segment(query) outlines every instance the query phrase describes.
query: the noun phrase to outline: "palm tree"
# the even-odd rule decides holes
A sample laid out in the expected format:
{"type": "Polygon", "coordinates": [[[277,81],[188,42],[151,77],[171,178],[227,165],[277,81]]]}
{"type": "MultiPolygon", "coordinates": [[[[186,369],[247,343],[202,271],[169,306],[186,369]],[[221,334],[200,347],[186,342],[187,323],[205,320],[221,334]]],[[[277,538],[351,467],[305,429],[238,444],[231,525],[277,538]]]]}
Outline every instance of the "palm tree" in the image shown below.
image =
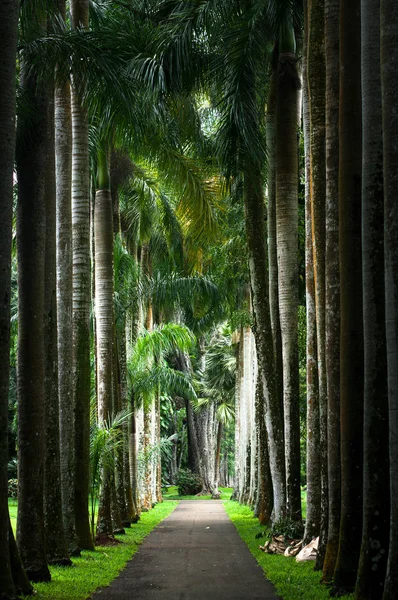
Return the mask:
{"type": "Polygon", "coordinates": [[[44,321],[45,233],[45,185],[46,163],[46,138],[48,130],[48,93],[44,83],[38,83],[36,74],[23,60],[21,68],[21,90],[30,112],[20,114],[18,119],[16,156],[18,179],[18,207],[17,218],[19,298],[18,316],[19,324],[18,347],[18,432],[19,490],[17,540],[22,560],[31,581],[48,581],[51,577],[47,566],[44,531],[43,494],[44,445],[45,391],[44,385],[45,365],[43,326],[44,321]]]}
{"type": "MultiPolygon", "coordinates": [[[[56,155],[56,184],[57,254],[57,313],[58,335],[58,381],[60,413],[61,485],[64,527],[70,553],[73,556],[78,551],[75,524],[74,483],[75,462],[74,433],[73,359],[72,298],[72,216],[71,193],[72,167],[72,127],[70,82],[56,84],[55,95],[55,133],[56,155]]],[[[60,20],[66,22],[66,3],[62,0],[58,4],[60,20]]]]}
{"type": "Polygon", "coordinates": [[[307,332],[306,343],[306,355],[307,415],[307,510],[306,523],[303,544],[310,542],[319,535],[321,511],[321,503],[320,458],[318,453],[320,432],[319,425],[319,406],[317,356],[316,318],[314,269],[314,255],[312,243],[312,206],[310,143],[310,112],[307,76],[309,27],[309,12],[308,3],[306,1],[303,76],[303,119],[305,154],[305,217],[306,239],[305,255],[306,269],[306,328],[307,332]]]}
{"type": "Polygon", "coordinates": [[[398,183],[398,158],[396,97],[398,76],[397,45],[397,31],[398,7],[396,3],[390,0],[381,0],[380,12],[381,18],[381,68],[384,166],[384,185],[385,201],[384,205],[385,247],[385,282],[388,376],[389,422],[391,506],[390,537],[390,547],[384,595],[383,600],[392,600],[398,585],[398,577],[395,567],[398,555],[397,515],[398,481],[397,467],[398,447],[397,415],[398,399],[398,377],[397,373],[398,355],[397,307],[398,287],[397,265],[398,257],[398,209],[396,199],[396,191],[398,183]]]}
{"type": "Polygon", "coordinates": [[[321,506],[320,537],[317,554],[316,569],[321,570],[323,565],[327,540],[328,508],[327,459],[327,406],[325,317],[325,202],[326,184],[325,151],[325,32],[324,1],[309,2],[308,65],[308,86],[310,119],[311,202],[313,238],[313,257],[316,313],[319,417],[320,433],[319,441],[320,457],[321,491],[321,506]]]}
{"type": "Polygon", "coordinates": [[[361,171],[362,167],[361,126],[360,27],[360,2],[353,0],[349,4],[343,1],[340,5],[340,104],[339,129],[340,138],[339,153],[339,226],[341,337],[340,348],[341,438],[341,515],[339,548],[333,584],[337,590],[351,591],[355,586],[362,534],[363,434],[363,328],[362,305],[361,240],[361,171]]]}
{"type": "Polygon", "coordinates": [[[331,582],[334,575],[335,564],[338,550],[340,523],[341,495],[340,438],[340,276],[339,256],[335,249],[339,246],[338,186],[339,172],[339,133],[336,124],[339,119],[339,0],[328,0],[325,4],[325,47],[326,69],[326,212],[325,294],[326,318],[326,367],[328,398],[328,467],[329,507],[328,538],[323,571],[324,582],[331,582]]]}
{"type": "MultiPolygon", "coordinates": [[[[74,366],[73,370],[74,390],[73,402],[75,411],[75,524],[79,547],[83,549],[94,549],[89,525],[88,504],[89,478],[89,426],[90,404],[90,320],[91,288],[89,227],[90,219],[90,193],[88,131],[88,119],[86,110],[82,105],[75,86],[72,86],[72,122],[73,136],[72,159],[72,238],[73,272],[73,338],[74,366]]],[[[74,0],[71,4],[71,23],[73,28],[87,28],[89,20],[89,0],[74,0]]]]}
{"type": "Polygon", "coordinates": [[[384,238],[383,148],[380,55],[380,3],[363,0],[361,4],[361,60],[362,82],[362,152],[364,168],[362,174],[362,253],[364,328],[364,489],[362,545],[355,593],[357,598],[370,597],[382,597],[388,556],[390,515],[389,506],[388,398],[385,317],[384,238]],[[377,531],[377,545],[373,542],[377,531]],[[380,554],[380,548],[385,549],[385,553],[380,554]]]}
{"type": "Polygon", "coordinates": [[[276,125],[276,209],[280,316],[282,341],[285,454],[286,458],[286,490],[287,514],[292,519],[301,521],[300,468],[299,385],[298,360],[298,334],[297,321],[298,299],[298,263],[297,259],[298,237],[298,172],[297,149],[297,113],[298,91],[300,84],[296,68],[296,45],[293,24],[288,22],[283,25],[279,39],[279,63],[277,76],[276,125]]]}
{"type": "Polygon", "coordinates": [[[2,215],[0,237],[0,355],[2,367],[0,374],[0,428],[2,432],[0,444],[0,593],[9,598],[14,595],[15,588],[11,570],[9,544],[9,524],[7,490],[8,439],[7,434],[9,375],[11,271],[12,210],[13,206],[13,173],[15,142],[15,106],[16,59],[18,23],[18,2],[11,3],[2,1],[0,5],[0,50],[2,57],[2,66],[0,70],[0,105],[2,105],[0,135],[0,150],[2,157],[0,169],[0,205],[2,215]]]}
{"type": "Polygon", "coordinates": [[[57,307],[56,302],[56,201],[55,156],[54,103],[54,87],[52,83],[48,85],[48,109],[49,113],[46,146],[47,155],[45,189],[45,210],[46,214],[45,249],[45,287],[44,310],[45,358],[45,447],[44,470],[44,499],[45,544],[48,562],[52,564],[71,565],[63,524],[62,512],[60,463],[59,410],[58,385],[57,307]]]}

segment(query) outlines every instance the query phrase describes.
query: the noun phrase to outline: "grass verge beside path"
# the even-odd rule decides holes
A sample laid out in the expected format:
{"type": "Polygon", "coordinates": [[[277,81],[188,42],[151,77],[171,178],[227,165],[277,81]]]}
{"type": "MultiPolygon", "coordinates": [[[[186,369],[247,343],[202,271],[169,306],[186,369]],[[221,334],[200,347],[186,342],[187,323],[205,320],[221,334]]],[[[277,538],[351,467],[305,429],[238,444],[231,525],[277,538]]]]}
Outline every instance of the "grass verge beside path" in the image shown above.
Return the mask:
{"type": "MultiPolygon", "coordinates": [[[[97,547],[95,551],[83,551],[81,557],[73,559],[74,567],[50,567],[52,582],[33,584],[36,591],[35,600],[87,600],[99,587],[105,587],[111,583],[126,564],[137,551],[142,541],[151,531],[157,525],[172,512],[178,503],[169,501],[157,505],[150,511],[142,514],[139,522],[126,529],[126,535],[116,536],[122,543],[115,546],[97,547]]],[[[13,513],[16,503],[10,506],[10,513],[13,513]]]]}
{"type": "MultiPolygon", "coordinates": [[[[327,587],[320,584],[321,573],[313,571],[314,562],[297,563],[295,559],[277,555],[269,555],[258,549],[263,540],[255,539],[255,535],[265,529],[258,524],[258,519],[253,517],[250,507],[241,505],[234,501],[225,501],[224,505],[227,513],[235,526],[240,536],[263,569],[266,576],[275,586],[277,594],[284,600],[325,600],[329,598],[329,591],[327,587]]],[[[345,599],[353,599],[353,595],[341,597],[345,599]]]]}
{"type": "MultiPolygon", "coordinates": [[[[163,499],[166,500],[212,500],[211,495],[196,495],[178,496],[178,486],[169,486],[164,490],[162,491],[163,499]]],[[[219,487],[219,490],[221,494],[220,499],[223,500],[229,500],[233,492],[233,488],[219,487]]]]}

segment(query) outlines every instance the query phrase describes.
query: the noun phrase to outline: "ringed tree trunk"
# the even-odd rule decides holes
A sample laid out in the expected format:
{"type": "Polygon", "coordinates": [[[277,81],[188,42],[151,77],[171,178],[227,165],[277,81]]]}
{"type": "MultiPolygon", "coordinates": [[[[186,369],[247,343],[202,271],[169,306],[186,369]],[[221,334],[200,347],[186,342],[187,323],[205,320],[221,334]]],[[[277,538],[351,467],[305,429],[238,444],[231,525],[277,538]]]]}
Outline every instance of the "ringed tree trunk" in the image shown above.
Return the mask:
{"type": "MultiPolygon", "coordinates": [[[[98,404],[98,420],[100,427],[109,426],[112,415],[112,381],[114,326],[113,285],[113,214],[109,180],[109,175],[107,154],[105,149],[101,149],[98,154],[98,175],[94,211],[95,265],[96,330],[97,352],[97,382],[98,404]]],[[[113,531],[111,509],[111,481],[114,476],[113,470],[109,464],[102,465],[101,491],[98,514],[97,531],[98,536],[113,536],[113,531]]]]}
{"type": "Polygon", "coordinates": [[[307,393],[307,513],[303,544],[307,544],[319,535],[321,515],[321,487],[319,441],[320,437],[319,420],[319,407],[317,354],[316,316],[313,243],[312,228],[312,198],[310,148],[310,117],[307,76],[308,55],[308,20],[309,10],[307,1],[304,52],[303,79],[303,113],[305,160],[305,221],[306,243],[305,247],[306,281],[306,323],[307,327],[306,348],[306,361],[307,371],[306,375],[307,393]]]}
{"type": "Polygon", "coordinates": [[[325,332],[325,206],[326,184],[325,147],[325,49],[325,18],[324,14],[325,4],[324,0],[310,0],[308,4],[309,10],[309,28],[307,54],[308,88],[310,119],[310,174],[312,222],[313,262],[315,291],[318,382],[319,412],[319,447],[321,486],[321,506],[319,540],[315,569],[322,570],[325,555],[328,531],[328,488],[327,465],[327,384],[326,379],[325,332]]]}
{"type": "Polygon", "coordinates": [[[16,590],[12,575],[9,546],[13,533],[9,531],[8,500],[7,496],[8,482],[7,472],[8,454],[8,402],[9,380],[10,322],[11,268],[12,217],[13,207],[13,175],[15,144],[15,117],[16,109],[15,98],[17,37],[18,33],[18,1],[0,2],[0,54],[2,58],[2,66],[0,73],[0,152],[2,159],[0,165],[0,209],[2,217],[0,224],[0,363],[2,367],[0,371],[0,428],[1,434],[0,445],[0,594],[11,598],[16,590]]]}
{"type": "MultiPolygon", "coordinates": [[[[55,94],[56,195],[57,275],[57,316],[58,338],[58,374],[60,441],[61,452],[60,456],[61,466],[61,486],[64,528],[70,554],[75,555],[79,553],[75,526],[74,470],[75,472],[74,428],[73,364],[72,285],[72,215],[71,192],[72,168],[72,124],[70,83],[66,83],[56,87],[55,94]]],[[[58,6],[60,18],[66,22],[66,7],[65,0],[59,0],[58,6]]]]}
{"type": "Polygon", "coordinates": [[[360,59],[361,51],[360,0],[340,3],[340,104],[339,127],[340,140],[339,151],[339,230],[341,330],[340,353],[341,427],[341,515],[339,549],[335,568],[334,587],[336,592],[351,592],[355,586],[362,535],[363,464],[363,337],[361,227],[361,174],[362,168],[361,125],[361,92],[360,59]]]}
{"type": "Polygon", "coordinates": [[[212,499],[220,499],[220,493],[218,489],[220,469],[221,450],[221,446],[223,431],[223,425],[221,421],[219,421],[217,427],[216,455],[215,458],[215,476],[214,489],[212,493],[212,499]]]}
{"type": "Polygon", "coordinates": [[[44,496],[45,547],[49,564],[68,566],[72,564],[69,558],[67,544],[63,524],[63,517],[61,493],[59,419],[58,380],[57,314],[56,295],[56,202],[55,157],[54,102],[54,87],[51,83],[48,87],[48,106],[47,155],[45,181],[46,237],[45,250],[45,288],[44,311],[45,359],[45,419],[44,496]]]}
{"type": "Polygon", "coordinates": [[[44,305],[45,249],[46,223],[45,216],[46,137],[48,129],[48,99],[45,84],[38,85],[35,75],[23,62],[21,68],[21,83],[22,93],[31,108],[29,116],[23,114],[19,115],[17,133],[18,210],[17,215],[18,263],[18,288],[19,292],[18,307],[19,324],[18,347],[18,461],[19,473],[17,537],[19,551],[29,579],[33,581],[49,581],[51,577],[46,559],[43,502],[45,441],[44,437],[45,401],[44,305]]]}
{"type": "Polygon", "coordinates": [[[384,158],[384,175],[385,263],[386,324],[387,340],[389,417],[391,509],[390,532],[390,545],[386,579],[383,600],[392,600],[396,595],[398,587],[398,575],[396,567],[398,560],[398,393],[398,275],[397,267],[398,261],[398,207],[396,195],[398,187],[398,120],[397,105],[398,83],[398,4],[392,0],[381,0],[381,57],[382,103],[384,158]]]}
{"type": "Polygon", "coordinates": [[[255,337],[258,362],[258,375],[261,379],[263,384],[265,401],[265,416],[269,443],[270,465],[272,477],[274,501],[274,515],[275,521],[281,520],[286,514],[286,491],[283,422],[283,416],[276,386],[275,367],[268,288],[269,284],[265,230],[264,200],[262,192],[262,180],[260,167],[253,165],[250,169],[248,164],[244,176],[244,189],[245,223],[249,255],[250,274],[253,297],[253,306],[255,322],[255,337]]]}
{"type": "Polygon", "coordinates": [[[362,187],[362,254],[364,329],[364,484],[363,523],[362,542],[355,596],[359,600],[363,598],[381,598],[384,586],[388,555],[390,514],[389,495],[388,395],[385,314],[384,245],[383,147],[380,58],[380,1],[361,0],[361,63],[362,85],[362,150],[363,154],[362,187]]]}
{"type": "MultiPolygon", "coordinates": [[[[90,415],[90,316],[91,301],[90,280],[90,189],[89,166],[88,129],[87,114],[80,102],[76,88],[72,85],[72,125],[73,135],[72,158],[72,243],[73,265],[73,314],[74,378],[75,440],[75,524],[79,548],[92,550],[94,548],[89,525],[88,500],[89,491],[90,415]]],[[[73,28],[87,28],[89,21],[89,0],[71,0],[71,20],[73,28]]]]}
{"type": "Polygon", "coordinates": [[[272,482],[269,461],[269,455],[267,435],[264,412],[265,408],[262,385],[261,380],[257,377],[255,406],[258,435],[258,471],[256,509],[256,514],[261,525],[266,525],[270,522],[273,506],[273,497],[272,482]]]}
{"type": "Polygon", "coordinates": [[[293,27],[287,24],[282,30],[279,42],[279,60],[277,78],[276,141],[276,211],[278,266],[279,305],[282,340],[284,416],[284,426],[286,469],[286,488],[287,516],[293,520],[301,520],[300,463],[299,381],[297,312],[298,308],[298,200],[297,113],[298,91],[300,83],[296,68],[295,39],[293,27]]]}
{"type": "Polygon", "coordinates": [[[326,123],[325,139],[326,143],[326,213],[325,218],[326,232],[325,279],[326,333],[325,337],[326,349],[326,367],[328,402],[328,472],[329,502],[328,537],[323,570],[323,582],[330,583],[333,578],[338,550],[340,522],[341,500],[340,432],[340,275],[339,256],[336,250],[339,246],[338,182],[339,178],[339,132],[336,124],[339,120],[339,0],[328,0],[325,5],[325,48],[326,70],[326,109],[325,113],[326,123]]]}

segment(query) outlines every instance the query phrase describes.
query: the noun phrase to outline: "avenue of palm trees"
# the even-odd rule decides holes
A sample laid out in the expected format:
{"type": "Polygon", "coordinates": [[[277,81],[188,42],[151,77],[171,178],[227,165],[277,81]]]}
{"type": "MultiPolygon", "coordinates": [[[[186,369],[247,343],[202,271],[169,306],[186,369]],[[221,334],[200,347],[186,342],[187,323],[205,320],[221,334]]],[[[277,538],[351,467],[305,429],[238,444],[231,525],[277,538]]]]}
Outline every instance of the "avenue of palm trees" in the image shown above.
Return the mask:
{"type": "Polygon", "coordinates": [[[33,593],[34,582],[51,580],[49,565],[73,565],[73,558],[124,531],[162,499],[162,486],[186,479],[217,499],[220,485],[234,484],[234,499],[251,507],[262,526],[297,531],[305,544],[320,536],[315,568],[333,596],[353,593],[356,600],[395,600],[398,588],[398,167],[398,5],[396,0],[103,0],[0,0],[0,597],[9,600],[33,593]],[[18,517],[15,537],[10,523],[7,488],[16,462],[18,485],[18,517]],[[302,520],[301,491],[307,491],[306,520],[302,520]]]}

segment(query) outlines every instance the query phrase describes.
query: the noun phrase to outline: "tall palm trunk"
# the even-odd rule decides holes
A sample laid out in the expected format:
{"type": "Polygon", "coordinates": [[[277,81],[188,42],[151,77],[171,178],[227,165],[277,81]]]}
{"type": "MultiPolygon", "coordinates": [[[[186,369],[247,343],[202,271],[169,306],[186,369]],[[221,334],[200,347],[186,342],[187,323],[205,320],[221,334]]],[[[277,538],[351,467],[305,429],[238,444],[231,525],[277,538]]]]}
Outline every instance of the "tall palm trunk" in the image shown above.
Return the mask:
{"type": "Polygon", "coordinates": [[[316,317],[319,409],[319,424],[320,428],[319,447],[321,482],[321,510],[320,535],[316,563],[317,570],[322,569],[326,549],[328,522],[328,489],[327,466],[327,385],[326,381],[325,328],[325,205],[326,183],[325,156],[325,75],[324,0],[309,0],[309,22],[308,57],[308,86],[310,117],[310,150],[311,172],[310,177],[313,240],[316,317]]]}
{"type": "Polygon", "coordinates": [[[2,367],[0,371],[0,431],[2,432],[0,440],[0,594],[12,596],[15,590],[10,564],[7,489],[8,435],[8,407],[9,373],[11,270],[12,212],[13,204],[13,173],[15,142],[15,97],[18,5],[18,1],[8,2],[1,0],[0,5],[0,54],[2,58],[2,66],[0,72],[0,153],[2,159],[0,165],[0,209],[2,217],[0,227],[0,363],[2,367]]]}
{"type": "Polygon", "coordinates": [[[381,0],[381,57],[382,103],[384,158],[384,186],[385,202],[384,206],[385,232],[385,279],[388,376],[389,415],[391,509],[390,532],[390,546],[386,580],[383,600],[392,600],[396,595],[398,587],[398,575],[396,567],[398,560],[398,398],[398,246],[398,205],[396,195],[398,187],[398,120],[397,105],[398,83],[398,4],[393,0],[381,0]]]}
{"type": "Polygon", "coordinates": [[[244,173],[244,189],[245,223],[249,255],[250,276],[253,295],[253,306],[256,325],[255,335],[259,374],[263,383],[265,402],[265,415],[269,444],[270,464],[273,486],[275,521],[279,520],[285,515],[286,507],[285,461],[284,456],[283,419],[281,407],[276,387],[275,368],[268,289],[269,281],[268,277],[267,254],[265,231],[264,199],[262,192],[262,181],[260,169],[254,167],[244,173]]]}
{"type": "MultiPolygon", "coordinates": [[[[88,129],[87,113],[82,107],[75,88],[72,86],[72,133],[73,137],[72,156],[72,215],[73,289],[73,325],[74,371],[75,445],[75,524],[79,547],[85,549],[94,549],[90,531],[88,508],[89,479],[90,417],[90,305],[91,301],[90,286],[90,191],[89,168],[88,129]]],[[[87,28],[89,15],[88,9],[89,4],[88,0],[72,0],[71,5],[71,13],[72,27],[87,28]]]]}
{"type": "Polygon", "coordinates": [[[52,564],[71,565],[63,524],[62,510],[60,466],[59,412],[58,389],[57,308],[56,301],[56,202],[55,157],[54,104],[54,86],[49,84],[48,94],[49,98],[48,103],[47,157],[45,183],[46,234],[45,253],[45,290],[44,313],[45,353],[45,449],[44,472],[44,499],[45,541],[48,562],[52,564]]]}
{"type": "Polygon", "coordinates": [[[280,321],[279,306],[278,281],[277,243],[276,220],[276,174],[275,169],[276,147],[276,76],[275,69],[273,68],[267,105],[266,125],[267,163],[268,168],[267,181],[268,188],[267,209],[268,260],[269,268],[269,292],[270,312],[275,358],[275,374],[277,394],[280,399],[281,407],[283,411],[283,374],[282,345],[280,321]]]}
{"type": "Polygon", "coordinates": [[[298,330],[297,321],[298,299],[298,200],[297,115],[298,90],[300,84],[296,69],[295,40],[292,26],[286,26],[281,36],[279,44],[279,62],[277,76],[276,141],[276,211],[277,233],[279,302],[282,342],[285,451],[286,463],[286,493],[288,518],[301,521],[300,462],[299,384],[298,357],[298,330]]]}
{"type": "Polygon", "coordinates": [[[43,424],[45,419],[44,370],[45,363],[44,350],[44,302],[45,236],[46,232],[45,213],[46,136],[48,128],[48,106],[47,91],[44,84],[39,84],[33,72],[23,62],[21,73],[21,91],[31,108],[30,115],[19,114],[17,134],[18,208],[17,216],[19,314],[18,357],[18,445],[19,491],[17,534],[18,547],[29,578],[33,581],[49,581],[51,577],[47,566],[44,535],[43,486],[45,441],[43,424]]]}
{"type": "MultiPolygon", "coordinates": [[[[68,82],[61,86],[57,86],[55,92],[55,129],[56,159],[56,177],[57,261],[57,315],[58,337],[58,388],[59,392],[61,465],[61,486],[64,527],[70,554],[74,556],[78,551],[75,524],[74,473],[75,469],[74,454],[74,408],[73,385],[73,341],[72,312],[72,215],[71,192],[72,168],[72,128],[70,84],[68,82]]],[[[58,6],[60,17],[66,22],[66,9],[65,0],[59,0],[58,6]]]]}
{"type": "Polygon", "coordinates": [[[342,498],[339,548],[335,572],[334,583],[336,590],[353,591],[356,579],[362,534],[363,436],[363,337],[361,247],[361,93],[360,62],[360,0],[353,0],[340,4],[340,104],[339,127],[340,140],[339,151],[339,225],[341,324],[340,358],[341,404],[341,452],[342,498]]]}
{"type": "Polygon", "coordinates": [[[218,488],[220,475],[221,446],[223,430],[223,423],[219,420],[217,427],[216,455],[215,458],[215,479],[214,490],[212,494],[212,498],[216,499],[220,499],[220,493],[218,488]]]}
{"type": "MultiPolygon", "coordinates": [[[[97,382],[98,404],[98,420],[101,427],[110,423],[112,412],[112,379],[114,328],[113,286],[113,217],[112,202],[109,184],[108,162],[105,149],[99,153],[98,161],[99,165],[99,172],[94,211],[95,265],[96,330],[97,354],[97,382]]],[[[113,535],[111,512],[111,481],[112,475],[110,465],[103,465],[103,471],[97,529],[99,535],[113,535]]]]}
{"type": "Polygon", "coordinates": [[[303,78],[303,116],[305,159],[305,221],[306,243],[305,247],[306,281],[306,323],[307,327],[306,348],[306,362],[307,370],[306,374],[307,394],[307,511],[304,538],[304,544],[308,543],[319,535],[321,511],[321,490],[319,440],[320,436],[319,421],[319,406],[317,356],[316,315],[313,242],[312,227],[312,206],[310,143],[310,113],[307,76],[308,54],[309,2],[306,2],[303,78]]]}
{"type": "Polygon", "coordinates": [[[382,597],[388,556],[389,532],[389,465],[387,364],[385,323],[384,242],[383,150],[380,58],[380,1],[361,0],[362,137],[363,159],[362,184],[362,257],[364,324],[364,367],[365,371],[364,410],[364,504],[362,542],[358,576],[355,594],[357,599],[382,597]]]}
{"type": "Polygon", "coordinates": [[[272,512],[273,504],[273,497],[272,482],[269,461],[269,455],[267,434],[265,422],[265,416],[264,412],[265,406],[264,402],[262,382],[258,378],[256,386],[256,419],[258,423],[258,485],[256,507],[256,513],[259,520],[260,524],[265,525],[269,524],[272,512]]]}
{"type": "Polygon", "coordinates": [[[339,119],[339,0],[326,0],[325,5],[325,47],[326,69],[326,130],[325,134],[326,146],[326,215],[325,219],[326,231],[325,265],[326,347],[326,366],[328,401],[328,483],[329,490],[328,537],[323,572],[323,580],[330,583],[333,578],[339,543],[341,500],[340,432],[340,279],[339,256],[337,250],[339,242],[338,222],[339,133],[336,125],[339,119]]]}

